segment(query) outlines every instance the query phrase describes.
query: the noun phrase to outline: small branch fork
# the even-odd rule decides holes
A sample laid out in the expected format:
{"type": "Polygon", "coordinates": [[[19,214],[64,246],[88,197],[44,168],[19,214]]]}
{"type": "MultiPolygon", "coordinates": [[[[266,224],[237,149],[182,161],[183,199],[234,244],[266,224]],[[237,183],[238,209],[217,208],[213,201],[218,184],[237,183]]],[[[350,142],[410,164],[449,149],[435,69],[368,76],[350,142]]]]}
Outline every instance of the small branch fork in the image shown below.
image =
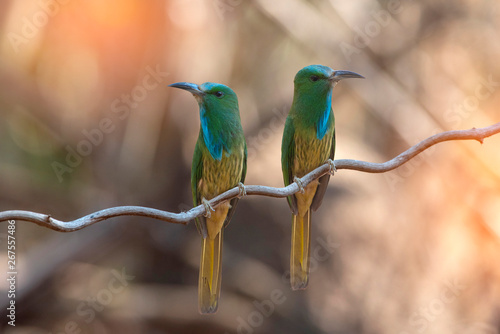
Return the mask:
{"type": "MultiPolygon", "coordinates": [[[[49,215],[28,211],[14,210],[0,212],[0,221],[17,220],[24,220],[60,232],[70,232],[82,229],[94,224],[114,217],[125,216],[137,216],[153,218],[167,222],[181,224],[186,224],[195,218],[206,214],[206,205],[199,205],[186,212],[173,213],[151,208],[136,206],[121,206],[101,210],[72,221],[65,222],[53,218],[49,215]]],[[[500,132],[500,122],[487,127],[478,129],[448,131],[431,136],[392,159],[383,163],[375,163],[345,159],[335,160],[334,165],[336,170],[347,169],[370,173],[382,173],[395,169],[430,147],[441,142],[455,140],[476,140],[482,143],[484,139],[500,132]]],[[[299,183],[304,187],[325,174],[330,173],[332,169],[332,162],[325,163],[304,176],[286,187],[278,188],[256,185],[244,186],[245,195],[255,195],[279,198],[287,197],[300,191],[299,183]]],[[[242,195],[242,187],[239,185],[219,195],[207,202],[212,208],[223,202],[242,195]]]]}

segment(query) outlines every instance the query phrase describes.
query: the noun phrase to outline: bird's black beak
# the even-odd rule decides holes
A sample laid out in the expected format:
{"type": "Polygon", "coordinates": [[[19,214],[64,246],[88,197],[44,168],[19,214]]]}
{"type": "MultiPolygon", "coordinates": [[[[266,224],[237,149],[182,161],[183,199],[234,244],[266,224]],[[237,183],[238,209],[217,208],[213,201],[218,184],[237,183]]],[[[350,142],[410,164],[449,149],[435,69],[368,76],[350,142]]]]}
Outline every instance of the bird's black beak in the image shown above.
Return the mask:
{"type": "Polygon", "coordinates": [[[184,82],[177,82],[179,83],[174,83],[169,85],[169,87],[172,87],[182,89],[191,92],[193,95],[201,97],[205,95],[205,93],[200,89],[198,85],[192,83],[184,82]]]}
{"type": "Polygon", "coordinates": [[[365,78],[361,75],[354,72],[342,70],[337,70],[330,76],[330,80],[335,81],[339,81],[343,79],[350,78],[360,78],[364,79],[365,78]]]}

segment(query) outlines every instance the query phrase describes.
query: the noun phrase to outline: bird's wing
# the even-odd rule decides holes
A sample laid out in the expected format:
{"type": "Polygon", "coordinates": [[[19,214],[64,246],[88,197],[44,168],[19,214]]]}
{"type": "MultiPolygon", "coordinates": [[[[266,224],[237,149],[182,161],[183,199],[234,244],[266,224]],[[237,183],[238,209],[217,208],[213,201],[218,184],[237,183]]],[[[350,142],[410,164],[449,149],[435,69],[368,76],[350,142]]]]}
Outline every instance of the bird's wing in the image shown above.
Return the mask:
{"type": "MultiPolygon", "coordinates": [[[[287,186],[293,182],[294,176],[292,171],[295,154],[295,144],[294,137],[295,131],[292,118],[289,116],[286,120],[283,136],[282,143],[282,153],[281,160],[283,177],[285,186],[287,186]]],[[[298,213],[297,202],[296,197],[294,195],[286,197],[291,210],[295,215],[298,213]]]]}
{"type": "MultiPolygon", "coordinates": [[[[315,195],[311,204],[311,207],[313,211],[315,211],[319,208],[321,204],[329,182],[330,176],[330,174],[326,174],[319,178],[319,185],[317,188],[315,195]]],[[[335,151],[335,130],[334,128],[333,134],[331,150],[329,158],[333,160],[334,159],[335,151]]]]}
{"type": "MultiPolygon", "coordinates": [[[[226,227],[229,223],[234,213],[239,200],[238,196],[230,201],[231,206],[229,210],[224,223],[224,227],[226,227]]],[[[244,183],[246,175],[247,167],[247,150],[246,141],[244,144],[244,152],[243,163],[240,182],[244,183]]]]}
{"type": "MultiPolygon", "coordinates": [[[[200,146],[200,139],[198,139],[195,148],[192,162],[191,175],[191,184],[193,200],[194,205],[197,206],[201,204],[202,200],[200,196],[198,187],[202,179],[203,165],[203,159],[202,152],[200,146]]],[[[207,232],[203,233],[202,229],[206,224],[204,215],[195,219],[195,223],[199,233],[205,236],[207,232]]]]}

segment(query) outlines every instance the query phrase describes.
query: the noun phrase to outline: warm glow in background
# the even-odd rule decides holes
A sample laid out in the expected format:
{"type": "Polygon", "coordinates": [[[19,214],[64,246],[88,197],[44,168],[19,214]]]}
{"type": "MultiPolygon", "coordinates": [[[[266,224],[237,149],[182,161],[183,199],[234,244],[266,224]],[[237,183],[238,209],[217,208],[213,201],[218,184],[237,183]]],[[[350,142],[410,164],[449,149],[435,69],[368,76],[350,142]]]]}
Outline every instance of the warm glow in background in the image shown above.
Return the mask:
{"type": "MultiPolygon", "coordinates": [[[[214,81],[230,85],[238,95],[249,152],[247,184],[281,186],[280,147],[284,121],[292,100],[294,74],[305,65],[320,64],[361,73],[367,80],[345,80],[334,89],[333,100],[337,129],[337,158],[384,162],[425,138],[442,131],[487,126],[500,121],[500,4],[496,1],[371,1],[127,0],[2,0],[0,4],[0,211],[18,209],[47,213],[58,219],[70,220],[110,206],[139,205],[177,212],[191,208],[190,163],[199,128],[198,106],[190,94],[166,87],[169,83],[214,81]]],[[[322,207],[314,214],[312,250],[318,250],[307,291],[293,292],[282,278],[289,266],[290,213],[285,200],[249,196],[242,200],[225,234],[223,281],[218,314],[202,317],[197,310],[197,288],[200,241],[194,225],[182,226],[136,217],[119,217],[67,235],[21,221],[17,222],[18,291],[16,328],[6,325],[6,280],[0,279],[0,333],[68,333],[73,323],[84,333],[271,333],[498,334],[500,330],[500,138],[500,134],[482,143],[457,141],[437,145],[397,170],[380,175],[341,170],[332,179],[322,207]],[[110,294],[108,284],[121,269],[133,278],[117,293],[110,294]],[[282,293],[283,302],[261,312],[258,305],[274,292],[282,293]],[[101,302],[96,310],[86,303],[95,298],[101,302]]],[[[0,269],[7,272],[7,223],[0,223],[0,269]]]]}

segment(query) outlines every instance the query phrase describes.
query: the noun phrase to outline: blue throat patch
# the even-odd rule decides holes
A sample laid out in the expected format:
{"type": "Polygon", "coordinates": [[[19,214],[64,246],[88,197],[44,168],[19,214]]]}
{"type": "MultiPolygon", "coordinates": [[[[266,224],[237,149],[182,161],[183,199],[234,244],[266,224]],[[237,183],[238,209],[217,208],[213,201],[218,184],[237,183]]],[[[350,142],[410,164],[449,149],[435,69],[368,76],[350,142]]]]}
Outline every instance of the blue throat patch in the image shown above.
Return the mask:
{"type": "Polygon", "coordinates": [[[205,144],[209,151],[213,159],[220,161],[222,157],[222,150],[223,146],[221,142],[220,143],[220,138],[215,139],[213,133],[209,130],[208,123],[208,119],[206,115],[206,110],[200,105],[200,116],[203,136],[205,144]]]}
{"type": "Polygon", "coordinates": [[[331,88],[327,96],[327,103],[326,108],[323,112],[323,113],[318,120],[316,132],[317,130],[317,139],[321,140],[325,135],[328,129],[328,120],[331,112],[332,90],[331,88]]]}

